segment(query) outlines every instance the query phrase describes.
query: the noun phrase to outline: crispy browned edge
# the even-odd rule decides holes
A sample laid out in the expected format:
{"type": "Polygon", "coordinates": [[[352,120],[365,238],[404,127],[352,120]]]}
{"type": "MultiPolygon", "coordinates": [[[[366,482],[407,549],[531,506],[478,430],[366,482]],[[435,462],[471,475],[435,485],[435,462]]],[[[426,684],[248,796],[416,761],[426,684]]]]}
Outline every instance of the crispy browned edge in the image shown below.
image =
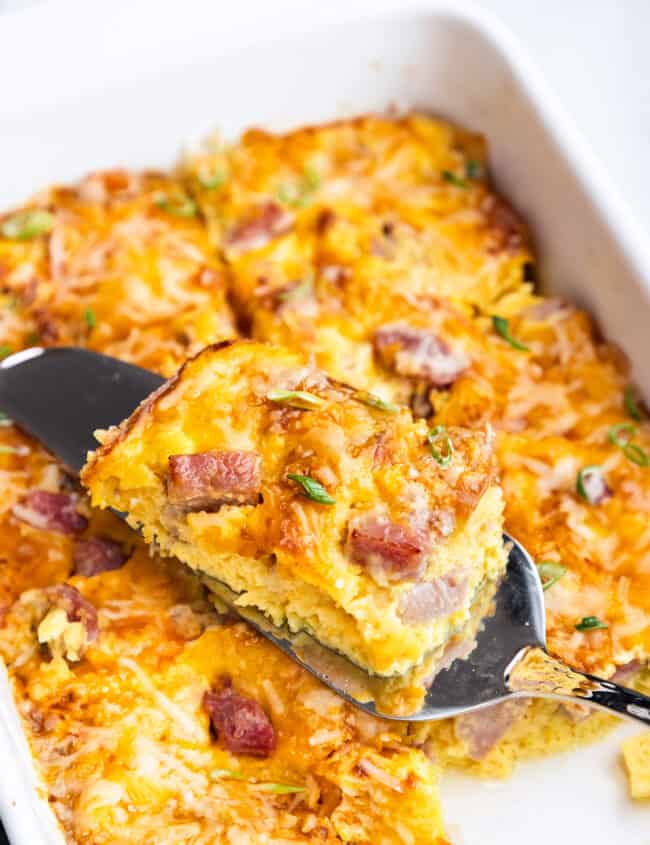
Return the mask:
{"type": "Polygon", "coordinates": [[[171,392],[178,385],[187,366],[203,355],[223,349],[235,344],[251,344],[257,342],[250,339],[235,338],[217,342],[205,347],[185,361],[174,375],[144,399],[126,420],[108,430],[108,435],[105,442],[99,445],[97,449],[88,453],[86,465],[81,469],[80,478],[84,485],[88,487],[90,480],[93,478],[96,462],[110,453],[119,443],[125,439],[142,416],[148,414],[161,397],[171,392]]]}

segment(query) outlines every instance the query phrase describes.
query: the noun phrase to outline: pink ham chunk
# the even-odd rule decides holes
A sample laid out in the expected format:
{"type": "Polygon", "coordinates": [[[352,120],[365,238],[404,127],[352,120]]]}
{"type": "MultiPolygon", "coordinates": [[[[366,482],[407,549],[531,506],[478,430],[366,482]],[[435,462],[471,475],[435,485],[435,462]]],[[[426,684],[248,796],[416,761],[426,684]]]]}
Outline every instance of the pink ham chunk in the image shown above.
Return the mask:
{"type": "Polygon", "coordinates": [[[485,757],[507,732],[528,707],[529,699],[513,698],[485,708],[462,714],[455,719],[455,732],[458,739],[465,743],[468,755],[472,759],[478,761],[485,757]]]}
{"type": "Polygon", "coordinates": [[[87,519],[76,511],[76,500],[71,495],[41,490],[32,490],[22,502],[14,506],[13,513],[20,520],[36,528],[66,534],[74,534],[83,532],[88,524],[87,519]]]}
{"type": "Polygon", "coordinates": [[[270,243],[273,239],[290,231],[293,226],[293,216],[275,201],[268,201],[254,210],[252,214],[235,225],[231,230],[227,238],[227,243],[230,248],[239,252],[245,252],[260,249],[270,243]]]}
{"type": "Polygon", "coordinates": [[[400,602],[399,614],[403,621],[412,625],[426,624],[438,618],[450,615],[461,607],[468,595],[468,580],[464,574],[450,573],[432,581],[419,584],[404,594],[400,602]]]}
{"type": "Polygon", "coordinates": [[[111,539],[99,537],[91,537],[76,542],[73,553],[74,573],[86,577],[91,577],[101,573],[121,568],[125,562],[127,557],[121,545],[111,539]]]}
{"type": "Polygon", "coordinates": [[[351,520],[348,526],[347,553],[350,560],[367,568],[371,576],[380,583],[384,580],[399,580],[416,579],[421,576],[425,563],[425,556],[429,548],[428,536],[392,521],[385,516],[367,514],[351,520]]]}
{"type": "Polygon", "coordinates": [[[276,748],[276,735],[273,725],[260,705],[254,700],[235,693],[228,679],[220,691],[206,691],[203,698],[203,705],[210,718],[211,723],[227,750],[237,754],[246,754],[261,757],[268,757],[276,748]]]}
{"type": "Polygon", "coordinates": [[[469,362],[465,355],[454,349],[443,339],[432,332],[403,325],[394,324],[382,327],[375,332],[374,339],[375,351],[386,366],[403,376],[419,379],[435,387],[446,387],[452,384],[468,366],[469,362]]]}
{"type": "Polygon", "coordinates": [[[89,601],[75,588],[68,584],[59,584],[47,589],[46,593],[52,605],[62,608],[65,612],[69,622],[81,622],[85,629],[88,642],[95,641],[99,635],[99,627],[97,611],[93,604],[89,601]]]}
{"type": "Polygon", "coordinates": [[[261,458],[257,453],[245,451],[213,451],[187,455],[173,455],[169,457],[169,473],[167,483],[167,495],[171,504],[183,506],[189,510],[205,510],[217,508],[224,504],[258,504],[261,485],[261,458]]]}

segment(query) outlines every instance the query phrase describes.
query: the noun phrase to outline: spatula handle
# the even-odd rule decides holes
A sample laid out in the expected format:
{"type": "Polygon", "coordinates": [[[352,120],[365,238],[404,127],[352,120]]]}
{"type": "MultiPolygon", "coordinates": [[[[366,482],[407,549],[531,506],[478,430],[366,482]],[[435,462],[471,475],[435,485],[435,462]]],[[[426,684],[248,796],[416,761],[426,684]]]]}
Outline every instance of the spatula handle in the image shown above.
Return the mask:
{"type": "Polygon", "coordinates": [[[510,666],[506,680],[509,690],[518,695],[552,698],[588,704],[634,719],[650,726],[650,697],[613,682],[575,671],[539,647],[527,647],[520,652],[510,666]]]}

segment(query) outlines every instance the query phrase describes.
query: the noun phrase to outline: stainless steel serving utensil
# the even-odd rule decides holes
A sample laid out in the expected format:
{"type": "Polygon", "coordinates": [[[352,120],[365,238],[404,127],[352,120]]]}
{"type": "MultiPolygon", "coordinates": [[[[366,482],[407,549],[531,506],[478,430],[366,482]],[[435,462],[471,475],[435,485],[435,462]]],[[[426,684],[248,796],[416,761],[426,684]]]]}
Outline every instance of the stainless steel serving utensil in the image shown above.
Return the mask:
{"type": "MultiPolygon", "coordinates": [[[[612,682],[577,672],[547,654],[545,647],[545,619],[543,593],[536,567],[525,549],[511,537],[503,536],[510,545],[507,573],[496,594],[493,614],[486,618],[477,638],[477,645],[465,659],[456,659],[448,668],[439,672],[422,696],[416,712],[389,713],[380,708],[383,686],[394,691],[397,680],[370,678],[351,662],[319,645],[305,634],[296,635],[271,625],[262,615],[235,606],[236,595],[217,581],[209,584],[232,610],[255,626],[264,636],[348,701],[368,712],[391,718],[415,721],[445,718],[515,697],[536,696],[589,704],[621,714],[650,725],[650,698],[612,682]]],[[[32,348],[7,357],[0,365],[0,408],[20,427],[37,439],[75,473],[85,464],[86,452],[96,446],[92,431],[121,422],[150,393],[165,381],[158,375],[92,351],[74,348],[32,348]]]]}

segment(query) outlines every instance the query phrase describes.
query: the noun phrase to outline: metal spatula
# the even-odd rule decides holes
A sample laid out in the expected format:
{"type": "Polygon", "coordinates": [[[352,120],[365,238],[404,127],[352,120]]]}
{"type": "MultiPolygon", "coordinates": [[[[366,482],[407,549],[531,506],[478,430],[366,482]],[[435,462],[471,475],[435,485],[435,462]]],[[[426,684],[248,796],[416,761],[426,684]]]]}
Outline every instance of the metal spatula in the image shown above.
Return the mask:
{"type": "MultiPolygon", "coordinates": [[[[386,712],[381,708],[383,683],[394,690],[396,679],[386,681],[369,677],[356,666],[302,634],[297,635],[271,625],[262,615],[244,611],[233,603],[237,596],[217,581],[209,584],[234,613],[243,617],[274,644],[350,702],[371,713],[397,719],[428,720],[452,716],[513,697],[536,696],[583,702],[628,716],[650,725],[650,698],[609,681],[578,673],[546,653],[543,591],[535,565],[523,547],[505,534],[510,549],[506,576],[495,597],[493,614],[487,617],[478,635],[476,646],[466,658],[454,660],[450,667],[439,672],[420,698],[415,712],[386,712]]],[[[71,348],[29,349],[6,358],[0,365],[0,408],[21,428],[36,438],[70,469],[78,473],[85,462],[86,452],[96,446],[92,431],[119,423],[151,392],[163,383],[162,377],[137,367],[84,349],[71,348]]]]}

